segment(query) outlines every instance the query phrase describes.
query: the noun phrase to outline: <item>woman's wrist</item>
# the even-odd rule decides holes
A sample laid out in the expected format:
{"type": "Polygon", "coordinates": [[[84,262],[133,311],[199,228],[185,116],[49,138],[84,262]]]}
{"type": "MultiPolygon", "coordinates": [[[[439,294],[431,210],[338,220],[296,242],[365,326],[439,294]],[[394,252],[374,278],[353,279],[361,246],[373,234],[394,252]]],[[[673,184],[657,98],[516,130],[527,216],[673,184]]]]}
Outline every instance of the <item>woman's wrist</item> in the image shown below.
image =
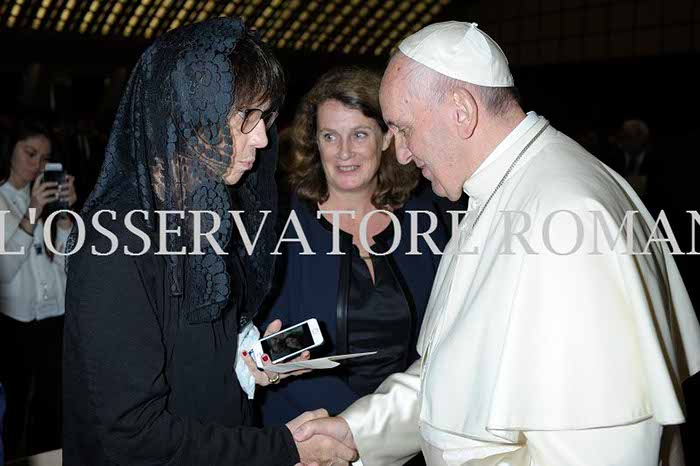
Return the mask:
{"type": "Polygon", "coordinates": [[[30,211],[27,211],[20,221],[19,225],[22,230],[26,233],[30,235],[33,235],[35,226],[35,224],[31,223],[28,213],[30,211]]]}
{"type": "Polygon", "coordinates": [[[72,221],[71,216],[65,213],[62,213],[57,216],[57,227],[65,231],[70,231],[72,228],[72,221]]]}

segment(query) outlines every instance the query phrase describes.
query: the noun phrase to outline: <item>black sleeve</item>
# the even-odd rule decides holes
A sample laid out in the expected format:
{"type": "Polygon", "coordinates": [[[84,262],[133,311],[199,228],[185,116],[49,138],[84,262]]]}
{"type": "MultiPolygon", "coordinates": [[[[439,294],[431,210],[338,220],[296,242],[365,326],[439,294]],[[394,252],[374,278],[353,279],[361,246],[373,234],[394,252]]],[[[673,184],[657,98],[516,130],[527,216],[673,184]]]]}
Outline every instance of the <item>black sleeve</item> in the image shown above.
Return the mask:
{"type": "Polygon", "coordinates": [[[65,357],[70,359],[65,366],[73,368],[64,377],[84,378],[87,388],[74,383],[65,393],[67,414],[81,412],[83,426],[70,429],[83,439],[65,439],[74,444],[74,449],[97,449],[99,453],[76,456],[98,458],[106,464],[131,465],[176,465],[189,466],[244,465],[289,466],[299,462],[298,453],[290,432],[285,426],[271,428],[229,427],[171,414],[167,409],[169,387],[164,374],[166,355],[157,306],[149,292],[153,285],[154,257],[128,257],[118,253],[107,257],[83,256],[72,265],[67,304],[65,357]],[[84,438],[93,438],[96,442],[86,442],[84,438]]]}

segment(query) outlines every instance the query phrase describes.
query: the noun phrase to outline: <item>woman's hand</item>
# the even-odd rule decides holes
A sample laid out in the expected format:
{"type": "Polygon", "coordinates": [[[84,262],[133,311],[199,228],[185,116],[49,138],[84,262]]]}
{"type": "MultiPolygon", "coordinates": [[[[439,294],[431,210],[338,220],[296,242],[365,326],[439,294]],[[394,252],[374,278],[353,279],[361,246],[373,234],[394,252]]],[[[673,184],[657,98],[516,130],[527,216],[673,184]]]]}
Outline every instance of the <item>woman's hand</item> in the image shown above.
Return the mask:
{"type": "MultiPolygon", "coordinates": [[[[61,201],[66,201],[69,207],[73,206],[77,200],[77,196],[74,185],[75,178],[70,175],[66,175],[66,181],[59,186],[59,196],[61,201]]],[[[57,226],[64,230],[70,230],[72,227],[72,217],[63,211],[58,217],[57,226]]]]}
{"type": "Polygon", "coordinates": [[[77,195],[75,189],[74,182],[76,178],[71,175],[66,175],[66,179],[64,183],[59,187],[59,192],[60,200],[66,201],[69,207],[73,206],[77,200],[77,195]]]}
{"type": "MultiPolygon", "coordinates": [[[[269,371],[262,371],[258,369],[256,364],[248,352],[244,350],[242,357],[246,365],[254,377],[257,385],[266,386],[277,383],[281,380],[291,376],[297,376],[311,372],[311,369],[307,369],[295,371],[283,374],[269,371]]],[[[265,337],[280,331],[282,327],[282,322],[278,319],[269,324],[263,336],[265,337]]],[[[286,362],[297,362],[307,360],[311,357],[309,351],[304,351],[301,355],[294,359],[286,362]]],[[[271,364],[270,358],[266,353],[262,357],[263,365],[266,366],[271,364]]]]}
{"type": "Polygon", "coordinates": [[[36,209],[36,218],[39,218],[46,204],[59,199],[59,187],[57,182],[49,181],[51,182],[43,182],[43,173],[36,179],[32,188],[31,197],[29,207],[36,209]]]}

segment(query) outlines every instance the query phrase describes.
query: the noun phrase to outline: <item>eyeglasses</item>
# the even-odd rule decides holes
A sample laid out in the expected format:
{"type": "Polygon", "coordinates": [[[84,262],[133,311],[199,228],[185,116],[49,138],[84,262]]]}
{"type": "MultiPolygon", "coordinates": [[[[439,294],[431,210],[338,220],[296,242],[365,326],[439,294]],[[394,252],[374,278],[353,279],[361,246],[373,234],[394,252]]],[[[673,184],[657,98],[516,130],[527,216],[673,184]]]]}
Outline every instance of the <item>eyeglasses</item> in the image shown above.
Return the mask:
{"type": "Polygon", "coordinates": [[[266,128],[269,130],[274,123],[279,113],[275,111],[265,111],[255,108],[238,111],[238,115],[242,118],[241,131],[244,135],[252,132],[260,121],[260,120],[264,120],[266,128]]]}

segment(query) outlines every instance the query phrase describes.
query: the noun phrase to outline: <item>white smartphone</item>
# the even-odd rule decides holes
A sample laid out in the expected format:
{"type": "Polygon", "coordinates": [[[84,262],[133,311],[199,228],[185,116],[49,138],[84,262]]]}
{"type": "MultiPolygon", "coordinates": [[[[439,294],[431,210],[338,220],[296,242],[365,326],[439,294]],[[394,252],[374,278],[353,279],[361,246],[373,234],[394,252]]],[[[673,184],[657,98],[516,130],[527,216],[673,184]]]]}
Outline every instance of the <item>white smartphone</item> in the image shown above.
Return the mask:
{"type": "Polygon", "coordinates": [[[307,350],[317,347],[322,344],[324,340],[320,328],[316,319],[312,318],[268,336],[256,342],[250,352],[253,359],[259,368],[263,368],[262,358],[263,354],[267,354],[270,358],[272,363],[277,363],[300,354],[307,350]]]}

